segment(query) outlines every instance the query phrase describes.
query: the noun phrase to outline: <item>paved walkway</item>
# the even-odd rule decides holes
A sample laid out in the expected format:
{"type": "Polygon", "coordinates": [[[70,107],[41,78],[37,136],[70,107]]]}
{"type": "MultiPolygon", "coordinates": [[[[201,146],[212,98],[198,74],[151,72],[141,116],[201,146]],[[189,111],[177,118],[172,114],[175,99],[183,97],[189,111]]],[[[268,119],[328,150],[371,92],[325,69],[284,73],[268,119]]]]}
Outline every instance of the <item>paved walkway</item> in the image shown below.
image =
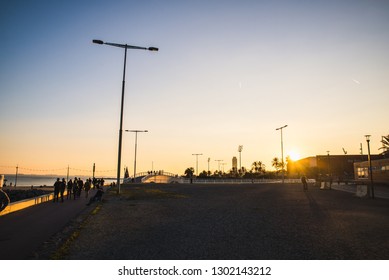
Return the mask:
{"type": "MultiPolygon", "coordinates": [[[[54,203],[51,201],[40,204],[6,215],[0,217],[0,259],[7,260],[29,259],[34,258],[37,250],[56,233],[61,231],[71,220],[76,219],[79,215],[85,211],[91,211],[86,205],[87,201],[83,192],[81,198],[74,200],[66,200],[62,203],[54,203]]],[[[95,192],[93,190],[90,195],[95,192]]]]}

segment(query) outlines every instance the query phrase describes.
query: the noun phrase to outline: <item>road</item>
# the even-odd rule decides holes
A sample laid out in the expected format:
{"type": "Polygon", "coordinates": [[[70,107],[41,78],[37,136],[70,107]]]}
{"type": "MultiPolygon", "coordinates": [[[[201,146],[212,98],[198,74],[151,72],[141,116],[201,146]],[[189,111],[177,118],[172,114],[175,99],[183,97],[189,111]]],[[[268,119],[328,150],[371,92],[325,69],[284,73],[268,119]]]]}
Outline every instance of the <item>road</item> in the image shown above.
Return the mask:
{"type": "Polygon", "coordinates": [[[81,198],[74,200],[64,200],[64,202],[54,203],[50,201],[45,203],[40,204],[6,215],[0,217],[0,259],[5,260],[21,260],[34,258],[37,250],[56,233],[62,230],[71,220],[76,218],[84,211],[89,208],[86,205],[87,201],[83,193],[81,198]]]}

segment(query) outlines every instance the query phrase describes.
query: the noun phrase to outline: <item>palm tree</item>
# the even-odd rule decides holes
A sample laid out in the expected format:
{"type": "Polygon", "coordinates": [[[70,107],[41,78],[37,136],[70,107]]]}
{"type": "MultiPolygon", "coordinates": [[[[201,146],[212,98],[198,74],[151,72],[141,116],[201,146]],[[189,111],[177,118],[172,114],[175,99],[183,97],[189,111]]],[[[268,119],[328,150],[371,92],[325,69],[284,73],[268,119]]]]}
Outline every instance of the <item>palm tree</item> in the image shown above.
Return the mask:
{"type": "Polygon", "coordinates": [[[257,172],[258,166],[257,162],[255,160],[252,164],[252,170],[256,172],[257,172]]]}
{"type": "Polygon", "coordinates": [[[378,148],[383,150],[381,154],[384,155],[385,155],[389,154],[389,135],[385,136],[382,136],[382,141],[381,139],[382,147],[380,148],[378,148]]]}
{"type": "Polygon", "coordinates": [[[194,172],[194,168],[192,167],[188,168],[187,168],[184,173],[186,178],[191,178],[193,176],[194,172]]]}
{"type": "Polygon", "coordinates": [[[272,166],[276,169],[276,172],[280,172],[278,171],[283,168],[282,163],[279,159],[280,158],[277,157],[273,158],[272,162],[272,166]]]}
{"type": "Polygon", "coordinates": [[[252,165],[252,171],[254,171],[256,173],[264,172],[265,168],[264,164],[260,161],[256,161],[258,162],[253,162],[252,165]]]}

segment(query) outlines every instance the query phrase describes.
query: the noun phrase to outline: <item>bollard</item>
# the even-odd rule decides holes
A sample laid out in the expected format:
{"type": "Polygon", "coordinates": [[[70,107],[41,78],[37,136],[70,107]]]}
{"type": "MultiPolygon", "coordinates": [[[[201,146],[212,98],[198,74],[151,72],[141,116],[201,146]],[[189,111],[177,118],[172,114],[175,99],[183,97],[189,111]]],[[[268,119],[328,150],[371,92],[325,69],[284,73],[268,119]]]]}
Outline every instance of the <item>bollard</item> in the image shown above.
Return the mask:
{"type": "Polygon", "coordinates": [[[368,197],[368,186],[366,185],[357,185],[356,196],[361,197],[368,197]]]}

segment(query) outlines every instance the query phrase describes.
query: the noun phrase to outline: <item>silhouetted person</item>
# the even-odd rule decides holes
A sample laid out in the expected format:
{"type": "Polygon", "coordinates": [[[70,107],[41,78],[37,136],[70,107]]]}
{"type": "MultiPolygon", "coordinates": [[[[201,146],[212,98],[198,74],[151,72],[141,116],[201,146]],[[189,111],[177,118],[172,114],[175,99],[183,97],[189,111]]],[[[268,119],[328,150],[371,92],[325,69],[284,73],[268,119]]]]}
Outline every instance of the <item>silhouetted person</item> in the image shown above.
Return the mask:
{"type": "Polygon", "coordinates": [[[72,189],[74,200],[76,199],[78,192],[78,181],[77,177],[75,177],[73,183],[73,189],[72,189]]]}
{"type": "Polygon", "coordinates": [[[73,188],[73,184],[72,179],[70,179],[67,184],[67,200],[70,199],[71,199],[72,192],[73,188]]]}
{"type": "Polygon", "coordinates": [[[304,174],[301,178],[301,181],[303,185],[303,190],[305,191],[309,190],[308,189],[307,179],[305,175],[304,174]]]}
{"type": "Polygon", "coordinates": [[[0,212],[4,210],[9,204],[10,202],[10,200],[6,192],[3,191],[2,186],[0,186],[0,212]]]}
{"type": "Polygon", "coordinates": [[[57,178],[56,182],[54,184],[54,195],[53,202],[58,202],[60,189],[61,185],[61,183],[60,178],[57,178]]]}
{"type": "Polygon", "coordinates": [[[83,188],[84,184],[83,180],[80,178],[78,180],[78,185],[77,196],[79,197],[81,196],[81,192],[83,188]]]}
{"type": "Polygon", "coordinates": [[[91,182],[90,178],[89,180],[87,179],[84,185],[85,197],[86,198],[88,198],[88,195],[91,188],[91,182]]]}
{"type": "Polygon", "coordinates": [[[94,202],[96,201],[100,201],[102,200],[102,196],[104,193],[103,187],[102,186],[98,186],[97,189],[97,191],[94,196],[90,199],[88,204],[87,204],[88,206],[94,202]]]}
{"type": "Polygon", "coordinates": [[[60,185],[60,192],[61,202],[64,202],[64,192],[66,188],[66,181],[63,177],[61,184],[60,185]]]}

